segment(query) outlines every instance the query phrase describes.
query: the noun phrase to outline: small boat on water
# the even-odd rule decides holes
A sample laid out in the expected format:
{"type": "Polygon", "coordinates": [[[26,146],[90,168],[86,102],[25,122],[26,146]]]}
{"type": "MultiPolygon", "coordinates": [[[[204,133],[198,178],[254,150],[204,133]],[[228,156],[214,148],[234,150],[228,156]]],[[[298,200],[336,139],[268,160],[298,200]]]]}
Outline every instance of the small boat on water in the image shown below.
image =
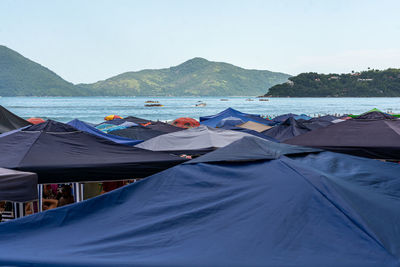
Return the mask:
{"type": "Polygon", "coordinates": [[[247,99],[245,100],[247,101],[254,101],[254,99],[249,98],[247,99]]]}
{"type": "Polygon", "coordinates": [[[269,101],[269,99],[260,98],[259,101],[269,101]]]}
{"type": "Polygon", "coordinates": [[[220,99],[220,101],[230,101],[227,99],[220,99]]]}
{"type": "Polygon", "coordinates": [[[154,103],[156,104],[145,104],[145,107],[162,107],[165,105],[154,103]]]}
{"type": "Polygon", "coordinates": [[[205,107],[206,105],[206,103],[199,103],[194,106],[198,107],[205,107]]]}
{"type": "Polygon", "coordinates": [[[159,101],[147,100],[149,101],[145,101],[145,103],[159,103],[159,101]]]}

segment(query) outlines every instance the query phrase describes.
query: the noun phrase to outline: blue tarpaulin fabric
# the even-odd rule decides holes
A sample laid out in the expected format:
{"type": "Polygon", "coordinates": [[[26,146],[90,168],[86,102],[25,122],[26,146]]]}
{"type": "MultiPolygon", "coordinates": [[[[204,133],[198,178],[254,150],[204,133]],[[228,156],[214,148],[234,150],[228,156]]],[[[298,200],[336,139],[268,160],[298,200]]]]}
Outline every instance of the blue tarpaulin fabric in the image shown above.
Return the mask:
{"type": "MultiPolygon", "coordinates": [[[[264,151],[267,159],[247,162],[196,163],[180,165],[136,183],[83,202],[37,214],[0,225],[0,238],[5,244],[0,251],[0,265],[83,266],[309,266],[400,266],[400,233],[398,229],[400,214],[399,165],[328,152],[324,152],[290,156],[276,153],[281,148],[275,146],[268,151],[269,142],[265,141],[257,156],[264,151]]],[[[286,146],[284,150],[291,152],[295,150],[286,146]]],[[[229,146],[237,146],[241,141],[237,141],[229,146]]],[[[245,138],[242,142],[252,142],[245,138]]]]}
{"type": "Polygon", "coordinates": [[[278,140],[281,142],[287,140],[296,136],[301,135],[307,133],[311,131],[311,129],[309,128],[303,123],[297,121],[292,117],[290,117],[280,124],[273,127],[263,132],[262,133],[273,138],[278,140]]]}
{"type": "Polygon", "coordinates": [[[149,151],[119,144],[79,130],[69,125],[58,122],[48,120],[44,123],[30,126],[24,129],[0,138],[0,150],[5,156],[0,157],[0,167],[37,173],[39,183],[56,183],[90,181],[97,181],[140,178],[146,177],[186,161],[179,157],[166,153],[149,151]]]}
{"type": "Polygon", "coordinates": [[[218,117],[223,116],[227,117],[236,115],[247,116],[251,116],[260,117],[260,115],[258,114],[252,114],[244,113],[229,107],[229,108],[226,109],[214,115],[205,116],[199,117],[199,121],[201,122],[218,117]]]}
{"type": "Polygon", "coordinates": [[[124,126],[121,124],[122,125],[106,124],[101,124],[95,127],[95,128],[104,132],[107,133],[118,130],[126,129],[131,127],[133,126],[124,126]]]}
{"type": "Polygon", "coordinates": [[[371,112],[357,118],[334,124],[305,133],[283,141],[289,144],[315,147],[331,151],[378,159],[393,160],[400,160],[400,120],[391,118],[387,119],[385,114],[380,114],[376,112],[371,112]]]}
{"type": "Polygon", "coordinates": [[[0,104],[0,134],[3,133],[11,131],[22,127],[31,125],[31,123],[11,112],[2,106],[0,104]]]}
{"type": "Polygon", "coordinates": [[[297,114],[289,113],[287,114],[283,114],[278,116],[274,118],[273,117],[273,121],[279,123],[283,122],[289,118],[293,118],[297,120],[303,119],[301,120],[308,120],[312,118],[304,114],[299,115],[297,114]]]}
{"type": "Polygon", "coordinates": [[[276,123],[275,122],[267,120],[263,118],[258,115],[252,114],[246,114],[231,108],[229,108],[215,115],[210,116],[200,117],[200,124],[211,127],[217,127],[218,123],[222,120],[229,117],[234,117],[242,120],[243,122],[252,121],[260,123],[267,125],[273,125],[276,123]]]}
{"type": "Polygon", "coordinates": [[[226,126],[235,126],[241,124],[245,123],[244,122],[242,119],[235,117],[228,117],[223,119],[215,126],[219,128],[226,126]]]}
{"type": "Polygon", "coordinates": [[[77,129],[102,138],[113,141],[113,142],[130,146],[133,146],[142,142],[144,141],[142,140],[134,140],[130,139],[105,133],[104,132],[77,119],[75,119],[67,123],[68,125],[72,126],[77,129]]]}
{"type": "Polygon", "coordinates": [[[283,144],[284,143],[279,144],[275,142],[250,136],[245,136],[245,137],[217,150],[187,162],[183,164],[222,162],[251,161],[271,159],[277,159],[284,155],[295,155],[322,152],[323,150],[319,149],[283,144]]]}

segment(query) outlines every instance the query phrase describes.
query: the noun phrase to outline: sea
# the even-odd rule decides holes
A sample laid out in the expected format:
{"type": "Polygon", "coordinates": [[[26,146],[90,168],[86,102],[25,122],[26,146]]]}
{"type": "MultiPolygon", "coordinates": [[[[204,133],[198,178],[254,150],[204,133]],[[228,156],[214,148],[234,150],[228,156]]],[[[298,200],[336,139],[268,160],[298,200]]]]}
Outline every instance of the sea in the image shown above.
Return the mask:
{"type": "Polygon", "coordinates": [[[115,114],[123,117],[132,116],[153,120],[169,121],[181,117],[189,117],[197,119],[201,116],[213,115],[230,107],[246,113],[258,114],[271,117],[286,113],[305,114],[311,116],[316,116],[330,114],[359,114],[374,108],[387,112],[400,113],[400,98],[267,98],[269,101],[262,101],[258,98],[252,97],[0,97],[0,104],[16,114],[24,118],[39,117],[46,119],[51,119],[62,122],[67,122],[75,118],[84,121],[94,123],[102,122],[105,116],[115,114]],[[163,107],[145,107],[146,101],[158,101],[163,107]],[[206,103],[203,107],[195,106],[200,103],[206,103]]]}

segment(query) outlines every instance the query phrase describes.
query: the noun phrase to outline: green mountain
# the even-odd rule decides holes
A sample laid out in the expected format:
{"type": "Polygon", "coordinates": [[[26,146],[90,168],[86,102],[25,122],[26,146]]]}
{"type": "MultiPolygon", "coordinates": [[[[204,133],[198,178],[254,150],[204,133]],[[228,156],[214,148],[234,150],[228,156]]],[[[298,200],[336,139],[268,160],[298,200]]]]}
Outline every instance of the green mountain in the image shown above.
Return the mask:
{"type": "Polygon", "coordinates": [[[271,87],[265,96],[272,97],[400,97],[400,69],[389,69],[385,70],[371,70],[359,72],[355,72],[348,74],[329,74],[307,73],[303,73],[289,79],[286,83],[281,84],[271,87]]]}
{"type": "Polygon", "coordinates": [[[26,58],[14,51],[4,46],[0,46],[0,96],[243,96],[260,95],[273,85],[287,81],[290,75],[262,70],[248,70],[225,63],[213,62],[200,58],[195,58],[174,67],[156,70],[144,70],[136,72],[127,72],[111,78],[91,84],[81,84],[75,85],[66,81],[50,70],[26,58]]]}
{"type": "Polygon", "coordinates": [[[24,57],[18,53],[4,46],[0,46],[0,96],[67,96],[76,95],[80,96],[85,94],[81,89],[66,81],[56,74],[48,69],[24,57]]]}
{"type": "Polygon", "coordinates": [[[202,58],[194,58],[174,67],[156,70],[144,70],[136,72],[127,72],[108,79],[91,84],[80,84],[79,86],[86,88],[94,95],[134,96],[243,96],[260,95],[273,85],[286,81],[291,75],[262,70],[247,70],[230,64],[217,62],[212,62],[202,58]]]}

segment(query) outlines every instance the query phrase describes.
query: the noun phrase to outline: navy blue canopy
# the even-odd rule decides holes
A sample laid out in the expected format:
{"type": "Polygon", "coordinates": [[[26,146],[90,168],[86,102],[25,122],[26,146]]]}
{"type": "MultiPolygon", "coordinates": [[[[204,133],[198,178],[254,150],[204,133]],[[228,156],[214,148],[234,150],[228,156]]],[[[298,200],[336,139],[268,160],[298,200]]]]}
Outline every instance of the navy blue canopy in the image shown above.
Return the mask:
{"type": "Polygon", "coordinates": [[[372,120],[398,120],[398,118],[387,113],[385,113],[378,111],[372,111],[361,114],[354,119],[362,119],[367,120],[365,119],[372,120]]]}
{"type": "MultiPolygon", "coordinates": [[[[315,117],[308,120],[309,121],[328,121],[330,122],[338,119],[341,118],[336,116],[330,115],[323,115],[325,116],[315,117]]],[[[297,119],[300,121],[302,121],[302,119],[297,119]]]]}
{"type": "Polygon", "coordinates": [[[177,127],[173,125],[164,122],[158,121],[154,122],[151,122],[151,124],[144,126],[150,129],[166,133],[170,133],[180,131],[185,130],[185,128],[177,127]]]}
{"type": "Polygon", "coordinates": [[[351,119],[306,133],[284,141],[285,143],[299,145],[314,147],[359,156],[379,159],[394,160],[400,160],[400,120],[391,118],[387,119],[385,115],[377,118],[378,114],[366,114],[355,119],[351,119]]]}
{"type": "Polygon", "coordinates": [[[153,121],[137,117],[131,116],[129,116],[124,118],[125,121],[133,122],[137,124],[145,124],[153,121]]]}
{"type": "Polygon", "coordinates": [[[286,121],[289,118],[293,118],[297,120],[301,119],[304,120],[308,120],[312,118],[304,114],[301,114],[301,115],[290,113],[286,113],[288,114],[284,114],[277,116],[274,118],[273,119],[274,122],[279,123],[286,121]]]}
{"type": "Polygon", "coordinates": [[[0,151],[6,156],[0,157],[0,167],[38,173],[38,183],[53,183],[126,179],[146,177],[155,173],[176,165],[182,163],[183,159],[166,153],[149,151],[118,144],[100,137],[80,131],[69,125],[49,120],[44,123],[31,126],[19,131],[0,138],[0,151]]]}
{"type": "Polygon", "coordinates": [[[37,188],[37,181],[38,179],[36,173],[26,172],[22,172],[8,169],[0,168],[0,201],[7,200],[5,201],[22,202],[31,201],[37,199],[38,195],[37,188]]]}
{"type": "Polygon", "coordinates": [[[127,138],[114,135],[105,133],[104,132],[77,119],[75,119],[67,123],[69,125],[77,129],[88,133],[117,143],[126,145],[131,146],[133,146],[142,142],[142,140],[134,140],[127,138]]]}
{"type": "Polygon", "coordinates": [[[222,119],[216,126],[216,127],[221,128],[225,126],[235,126],[241,124],[245,123],[244,122],[242,119],[235,117],[229,117],[222,119]]]}
{"type": "Polygon", "coordinates": [[[105,124],[119,125],[124,123],[127,121],[124,119],[115,119],[111,120],[105,121],[96,125],[97,126],[105,124]]]}
{"type": "Polygon", "coordinates": [[[280,141],[284,141],[294,137],[295,136],[301,135],[310,131],[312,130],[309,128],[304,124],[295,120],[293,117],[290,117],[287,119],[282,123],[273,127],[273,128],[267,130],[263,132],[262,133],[280,141]]]}
{"type": "Polygon", "coordinates": [[[270,159],[277,159],[284,155],[300,155],[312,153],[318,153],[324,151],[320,149],[297,146],[273,142],[249,136],[246,136],[241,139],[229,145],[187,162],[185,164],[222,162],[253,161],[270,159]]]}
{"type": "Polygon", "coordinates": [[[249,116],[260,117],[260,115],[258,114],[252,114],[244,113],[229,107],[229,108],[226,109],[214,115],[205,116],[199,117],[199,121],[202,122],[207,120],[216,118],[221,117],[231,117],[229,116],[235,117],[236,115],[239,116],[249,116]]]}
{"type": "MultiPolygon", "coordinates": [[[[202,158],[180,165],[128,186],[83,202],[47,211],[0,225],[0,239],[7,241],[0,251],[0,265],[85,266],[330,266],[399,266],[400,260],[400,208],[400,165],[328,152],[309,151],[299,148],[270,143],[251,144],[253,138],[244,138],[231,144],[232,151],[238,151],[233,146],[252,147],[257,160],[251,161],[246,155],[243,162],[230,162],[230,158],[225,158],[226,162],[201,162],[202,158]]],[[[223,159],[225,152],[215,158],[223,159]]]]}
{"type": "Polygon", "coordinates": [[[315,130],[321,128],[326,127],[334,123],[331,121],[333,121],[338,119],[339,118],[334,116],[328,115],[324,116],[308,119],[310,120],[306,120],[300,119],[296,121],[303,123],[302,124],[311,130],[315,130]]]}
{"type": "Polygon", "coordinates": [[[11,112],[2,106],[0,104],[0,134],[7,132],[27,126],[31,125],[31,123],[11,112]]]}
{"type": "Polygon", "coordinates": [[[113,135],[132,139],[145,141],[158,136],[161,135],[166,134],[166,132],[139,125],[139,126],[127,128],[125,129],[120,129],[111,131],[109,132],[113,135]]]}
{"type": "Polygon", "coordinates": [[[136,117],[130,116],[127,117],[119,119],[118,118],[111,120],[107,120],[103,122],[96,125],[94,126],[96,127],[105,124],[120,125],[125,123],[128,122],[134,123],[137,127],[138,124],[145,124],[152,121],[136,117]]]}
{"type": "Polygon", "coordinates": [[[263,118],[259,116],[261,115],[243,113],[234,109],[230,108],[227,109],[215,115],[210,116],[200,117],[200,124],[211,127],[217,127],[218,123],[222,120],[229,117],[234,117],[238,119],[241,119],[243,122],[252,121],[267,125],[273,125],[276,123],[263,118]]]}

